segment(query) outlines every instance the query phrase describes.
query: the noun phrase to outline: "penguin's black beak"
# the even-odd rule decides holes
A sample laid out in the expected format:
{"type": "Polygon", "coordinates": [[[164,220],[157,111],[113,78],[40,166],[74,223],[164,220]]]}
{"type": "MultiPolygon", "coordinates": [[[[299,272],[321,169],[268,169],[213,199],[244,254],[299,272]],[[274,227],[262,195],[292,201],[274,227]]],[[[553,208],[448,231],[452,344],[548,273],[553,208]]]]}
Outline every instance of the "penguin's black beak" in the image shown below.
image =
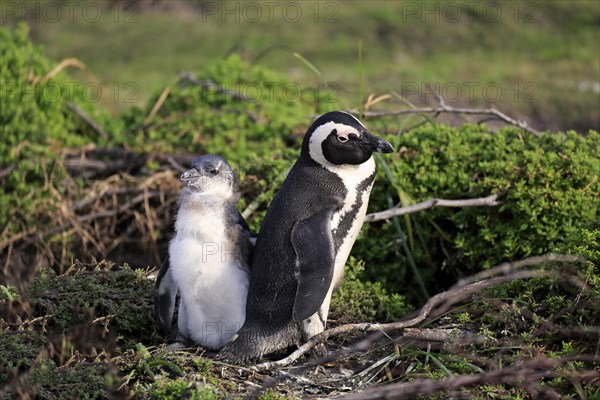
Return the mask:
{"type": "Polygon", "coordinates": [[[366,131],[363,131],[358,143],[362,148],[371,152],[389,153],[394,151],[392,145],[387,141],[366,131]]]}

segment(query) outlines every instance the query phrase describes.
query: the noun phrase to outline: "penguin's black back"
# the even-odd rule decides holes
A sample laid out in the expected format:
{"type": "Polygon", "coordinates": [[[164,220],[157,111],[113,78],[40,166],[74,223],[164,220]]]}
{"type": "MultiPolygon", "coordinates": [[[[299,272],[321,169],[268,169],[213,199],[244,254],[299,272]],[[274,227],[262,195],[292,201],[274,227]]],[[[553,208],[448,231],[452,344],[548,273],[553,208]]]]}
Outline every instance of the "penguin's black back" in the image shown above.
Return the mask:
{"type": "Polygon", "coordinates": [[[292,313],[297,285],[293,272],[296,261],[296,254],[291,241],[291,232],[296,222],[303,220],[320,211],[327,205],[341,206],[346,195],[346,189],[340,177],[324,168],[306,155],[302,155],[292,168],[284,184],[273,200],[261,227],[260,233],[254,250],[247,304],[247,316],[245,328],[261,331],[266,334],[280,330],[292,320],[292,313]],[[313,183],[314,187],[307,187],[307,182],[313,183]]]}

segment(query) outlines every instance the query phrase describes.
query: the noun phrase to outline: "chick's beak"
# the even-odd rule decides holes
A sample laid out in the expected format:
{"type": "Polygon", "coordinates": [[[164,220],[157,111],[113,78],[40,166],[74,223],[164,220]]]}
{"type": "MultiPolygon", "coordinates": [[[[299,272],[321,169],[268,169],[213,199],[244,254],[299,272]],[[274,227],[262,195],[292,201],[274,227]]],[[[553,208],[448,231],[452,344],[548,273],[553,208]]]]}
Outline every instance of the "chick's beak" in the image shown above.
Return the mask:
{"type": "Polygon", "coordinates": [[[185,183],[186,183],[192,180],[195,180],[200,177],[200,175],[199,171],[194,168],[191,169],[186,171],[181,175],[180,180],[181,181],[185,183]]]}

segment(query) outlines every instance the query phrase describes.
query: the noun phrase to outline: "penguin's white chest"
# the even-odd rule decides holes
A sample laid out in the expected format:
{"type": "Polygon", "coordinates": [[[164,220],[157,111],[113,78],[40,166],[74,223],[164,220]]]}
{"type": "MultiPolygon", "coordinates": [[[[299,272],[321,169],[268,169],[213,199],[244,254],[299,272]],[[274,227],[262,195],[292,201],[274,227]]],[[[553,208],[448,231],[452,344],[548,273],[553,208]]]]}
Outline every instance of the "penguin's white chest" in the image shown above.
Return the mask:
{"type": "Polygon", "coordinates": [[[200,345],[213,349],[220,349],[241,327],[245,319],[245,308],[249,279],[246,265],[236,258],[235,244],[230,242],[222,218],[214,215],[182,215],[181,209],[176,225],[176,234],[169,244],[170,265],[174,279],[178,285],[181,299],[178,326],[182,335],[187,336],[200,345]]]}
{"type": "Polygon", "coordinates": [[[344,267],[351,250],[363,224],[368,206],[369,197],[373,184],[372,178],[376,168],[374,160],[371,157],[368,161],[358,166],[337,169],[335,172],[341,178],[346,190],[346,194],[342,208],[333,214],[331,222],[332,234],[335,243],[341,238],[341,242],[336,250],[332,287],[337,287],[343,278],[344,272],[344,267]]]}

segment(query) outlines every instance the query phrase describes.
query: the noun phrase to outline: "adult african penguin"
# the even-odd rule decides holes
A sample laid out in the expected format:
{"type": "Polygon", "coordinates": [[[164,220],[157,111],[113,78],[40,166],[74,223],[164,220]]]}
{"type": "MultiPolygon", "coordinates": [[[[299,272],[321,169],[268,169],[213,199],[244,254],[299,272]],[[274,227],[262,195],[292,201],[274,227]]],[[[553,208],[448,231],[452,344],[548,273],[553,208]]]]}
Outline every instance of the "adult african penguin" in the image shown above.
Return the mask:
{"type": "Polygon", "coordinates": [[[168,255],[162,265],[156,282],[155,299],[155,317],[158,327],[164,331],[170,331],[177,290],[180,294],[178,317],[178,341],[195,343],[209,349],[218,350],[238,331],[244,322],[249,276],[249,263],[251,252],[250,235],[246,224],[235,205],[239,198],[236,176],[227,162],[219,156],[205,155],[194,160],[191,169],[180,175],[183,186],[179,200],[175,226],[175,234],[170,242],[168,255]]]}
{"type": "Polygon", "coordinates": [[[328,112],[316,119],[305,134],[300,155],[268,209],[254,249],[246,313],[246,321],[234,338],[221,352],[224,357],[236,361],[247,361],[300,343],[324,330],[327,318],[332,292],[340,283],[343,277],[345,263],[363,222],[375,176],[375,163],[372,152],[388,153],[394,151],[390,143],[369,133],[360,121],[347,112],[328,112]]]}

